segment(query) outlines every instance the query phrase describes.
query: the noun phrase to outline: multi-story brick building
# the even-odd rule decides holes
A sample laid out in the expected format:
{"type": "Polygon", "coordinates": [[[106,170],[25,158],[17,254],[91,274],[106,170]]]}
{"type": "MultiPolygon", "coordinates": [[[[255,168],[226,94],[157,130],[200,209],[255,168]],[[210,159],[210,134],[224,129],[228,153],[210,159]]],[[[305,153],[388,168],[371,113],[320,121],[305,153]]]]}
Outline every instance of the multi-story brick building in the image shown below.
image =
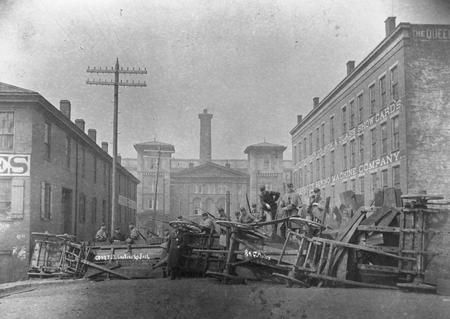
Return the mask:
{"type": "Polygon", "coordinates": [[[423,189],[430,193],[440,193],[450,199],[450,146],[450,25],[421,25],[402,23],[395,27],[395,17],[389,17],[385,22],[386,36],[372,52],[355,67],[354,61],[347,62],[347,75],[324,99],[314,98],[313,109],[303,118],[299,114],[297,125],[291,130],[294,166],[293,181],[298,191],[306,198],[314,187],[320,187],[327,196],[331,196],[331,204],[339,206],[339,194],[348,189],[364,195],[365,203],[369,204],[374,197],[375,188],[394,187],[401,189],[402,193],[412,193],[423,189]]]}
{"type": "MultiPolygon", "coordinates": [[[[61,100],[59,111],[38,93],[6,84],[0,82],[0,267],[0,281],[12,281],[22,278],[26,273],[32,248],[31,232],[66,233],[76,235],[78,240],[92,240],[101,223],[109,224],[110,218],[111,187],[110,180],[112,159],[107,152],[108,143],[103,143],[101,148],[96,143],[96,130],[90,129],[85,133],[83,119],[75,120],[75,124],[70,120],[71,106],[69,101],[61,100]]],[[[123,231],[127,231],[127,222],[135,222],[137,178],[118,164],[118,209],[116,213],[116,224],[121,226],[123,231]]]]}
{"type": "Polygon", "coordinates": [[[198,159],[181,159],[171,158],[176,149],[173,145],[155,141],[136,144],[137,159],[124,159],[125,167],[134,173],[142,182],[138,187],[138,213],[137,218],[140,226],[148,228],[155,232],[161,233],[165,222],[174,219],[178,216],[191,217],[199,214],[203,211],[216,212],[218,208],[223,208],[232,213],[242,206],[247,207],[247,196],[250,203],[258,203],[259,186],[266,185],[271,189],[283,192],[287,183],[291,182],[291,175],[292,161],[283,159],[283,153],[286,147],[265,142],[247,147],[244,152],[249,155],[247,159],[212,159],[211,126],[212,115],[205,110],[198,115],[200,122],[200,150],[198,159]]]}

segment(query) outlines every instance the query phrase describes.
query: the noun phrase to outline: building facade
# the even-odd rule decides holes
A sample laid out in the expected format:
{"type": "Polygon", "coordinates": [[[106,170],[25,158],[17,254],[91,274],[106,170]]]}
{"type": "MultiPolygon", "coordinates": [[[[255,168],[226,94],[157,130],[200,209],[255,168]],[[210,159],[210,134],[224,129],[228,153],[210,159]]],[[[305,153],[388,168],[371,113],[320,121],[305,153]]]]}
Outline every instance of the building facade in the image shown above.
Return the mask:
{"type": "Polygon", "coordinates": [[[291,130],[294,168],[293,181],[298,191],[306,198],[314,187],[320,188],[326,196],[330,196],[332,205],[339,206],[339,194],[347,189],[364,196],[365,205],[369,205],[373,199],[375,190],[386,187],[396,187],[404,194],[425,190],[429,193],[440,193],[450,199],[450,169],[447,163],[450,158],[450,53],[450,25],[419,25],[404,23],[395,26],[395,17],[390,17],[385,21],[386,37],[356,68],[353,60],[347,63],[347,75],[324,99],[314,98],[313,109],[303,118],[299,114],[297,125],[291,130]]]}
{"type": "Polygon", "coordinates": [[[254,203],[259,204],[259,186],[264,185],[271,189],[283,192],[287,183],[291,182],[292,161],[283,159],[284,146],[265,142],[249,146],[244,151],[247,155],[247,159],[213,159],[211,138],[212,134],[212,127],[211,123],[213,116],[205,109],[198,116],[200,120],[200,150],[198,159],[177,159],[172,157],[176,147],[170,144],[154,141],[136,144],[137,159],[124,159],[125,167],[136,175],[142,181],[138,188],[138,218],[139,226],[145,227],[161,235],[163,229],[168,227],[167,222],[181,216],[188,218],[199,215],[203,210],[215,214],[219,208],[223,208],[233,216],[233,212],[254,203]],[[153,202],[157,197],[156,206],[149,204],[153,202]],[[155,182],[158,170],[158,183],[155,182]]]}
{"type": "MultiPolygon", "coordinates": [[[[32,232],[47,232],[55,234],[73,234],[80,240],[92,240],[101,223],[110,223],[111,191],[110,180],[112,159],[107,152],[107,143],[102,143],[103,149],[96,144],[96,131],[92,129],[85,133],[83,120],[76,120],[74,124],[70,119],[71,107],[70,102],[66,100],[60,101],[60,111],[38,93],[6,84],[0,82],[0,147],[1,157],[0,168],[0,281],[12,281],[20,279],[26,275],[32,250],[32,232]]],[[[135,222],[136,202],[136,186],[139,180],[118,164],[118,209],[115,220],[125,233],[127,229],[127,222],[135,222]]]]}

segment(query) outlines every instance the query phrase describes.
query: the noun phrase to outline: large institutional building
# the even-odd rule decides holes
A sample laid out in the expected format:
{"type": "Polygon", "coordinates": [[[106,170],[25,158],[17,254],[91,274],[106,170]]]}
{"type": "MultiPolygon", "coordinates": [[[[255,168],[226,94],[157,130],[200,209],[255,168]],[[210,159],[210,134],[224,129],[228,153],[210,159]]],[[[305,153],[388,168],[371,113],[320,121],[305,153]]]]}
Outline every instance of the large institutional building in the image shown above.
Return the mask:
{"type": "Polygon", "coordinates": [[[135,144],[138,159],[124,159],[123,163],[142,183],[138,185],[137,198],[138,211],[137,218],[139,226],[147,228],[156,233],[161,233],[166,222],[181,216],[188,218],[198,215],[205,211],[215,214],[221,207],[232,214],[241,207],[248,207],[248,203],[255,203],[259,205],[259,186],[264,185],[269,189],[284,192],[287,183],[291,182],[291,168],[292,161],[283,159],[284,146],[265,142],[248,146],[244,151],[248,159],[228,159],[218,160],[212,159],[212,146],[211,141],[212,127],[211,123],[213,115],[205,110],[199,114],[200,124],[200,155],[198,159],[179,159],[171,158],[176,149],[173,145],[155,141],[135,144]]]}
{"type": "Polygon", "coordinates": [[[385,22],[386,36],[372,52],[356,66],[354,61],[347,62],[347,75],[324,99],[314,98],[312,110],[304,117],[299,114],[297,125],[291,130],[294,166],[293,181],[298,191],[306,198],[314,187],[319,187],[325,195],[331,197],[331,204],[339,207],[339,194],[347,189],[364,196],[366,206],[372,201],[376,189],[387,187],[399,188],[403,194],[425,190],[429,193],[439,193],[450,199],[450,25],[421,25],[402,23],[396,26],[394,17],[389,17],[385,22]]]}
{"type": "MultiPolygon", "coordinates": [[[[101,223],[110,224],[111,196],[110,180],[112,159],[107,153],[108,143],[102,143],[102,148],[96,144],[96,129],[90,129],[85,134],[85,122],[79,118],[74,124],[70,119],[71,105],[67,100],[60,101],[60,111],[38,93],[6,84],[0,82],[0,282],[17,280],[24,277],[28,269],[32,246],[31,232],[66,233],[76,235],[78,240],[92,240],[101,223]]],[[[116,224],[121,227],[123,232],[127,232],[127,223],[135,221],[136,211],[136,189],[139,181],[129,172],[118,164],[118,207],[115,218],[116,224]]]]}

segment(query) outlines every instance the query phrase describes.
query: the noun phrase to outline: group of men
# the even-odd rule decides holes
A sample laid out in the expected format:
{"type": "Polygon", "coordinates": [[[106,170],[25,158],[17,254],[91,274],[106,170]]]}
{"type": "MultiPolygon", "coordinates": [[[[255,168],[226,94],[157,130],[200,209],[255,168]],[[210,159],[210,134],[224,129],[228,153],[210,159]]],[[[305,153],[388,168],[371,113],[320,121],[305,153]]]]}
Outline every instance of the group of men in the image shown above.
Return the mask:
{"type": "Polygon", "coordinates": [[[104,224],[101,225],[95,236],[95,241],[98,242],[105,242],[110,241],[111,243],[115,241],[125,241],[130,244],[135,242],[139,237],[139,232],[135,225],[131,223],[129,225],[129,232],[127,236],[121,233],[120,227],[115,228],[112,236],[109,236],[106,229],[106,225],[104,224]]]}

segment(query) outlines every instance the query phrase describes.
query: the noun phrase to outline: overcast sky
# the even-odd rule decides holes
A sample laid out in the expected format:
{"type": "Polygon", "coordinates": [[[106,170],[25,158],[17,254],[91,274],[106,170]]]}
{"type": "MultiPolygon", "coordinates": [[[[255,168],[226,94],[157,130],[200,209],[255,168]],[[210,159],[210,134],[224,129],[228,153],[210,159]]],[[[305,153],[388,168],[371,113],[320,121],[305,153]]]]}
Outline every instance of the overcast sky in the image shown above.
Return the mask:
{"type": "MultiPolygon", "coordinates": [[[[147,67],[148,75],[122,76],[124,80],[146,80],[146,88],[120,88],[119,93],[119,152],[124,157],[137,157],[132,144],[155,139],[175,145],[177,158],[199,158],[199,114],[205,107],[212,114],[212,156],[217,159],[232,158],[245,158],[244,150],[246,146],[264,141],[286,145],[285,159],[291,159],[290,130],[295,126],[297,113],[305,115],[311,110],[313,96],[325,97],[345,76],[347,60],[356,60],[357,65],[384,37],[384,19],[394,14],[398,22],[450,24],[450,0],[282,0],[276,1],[232,0],[107,0],[64,0],[0,0],[0,81],[39,92],[57,108],[62,98],[72,102],[72,119],[84,118],[87,128],[97,128],[98,141],[112,142],[113,87],[86,85],[86,79],[99,77],[85,72],[88,66],[113,66],[117,57],[123,67],[147,67]]],[[[100,78],[113,79],[108,74],[100,78]]]]}

